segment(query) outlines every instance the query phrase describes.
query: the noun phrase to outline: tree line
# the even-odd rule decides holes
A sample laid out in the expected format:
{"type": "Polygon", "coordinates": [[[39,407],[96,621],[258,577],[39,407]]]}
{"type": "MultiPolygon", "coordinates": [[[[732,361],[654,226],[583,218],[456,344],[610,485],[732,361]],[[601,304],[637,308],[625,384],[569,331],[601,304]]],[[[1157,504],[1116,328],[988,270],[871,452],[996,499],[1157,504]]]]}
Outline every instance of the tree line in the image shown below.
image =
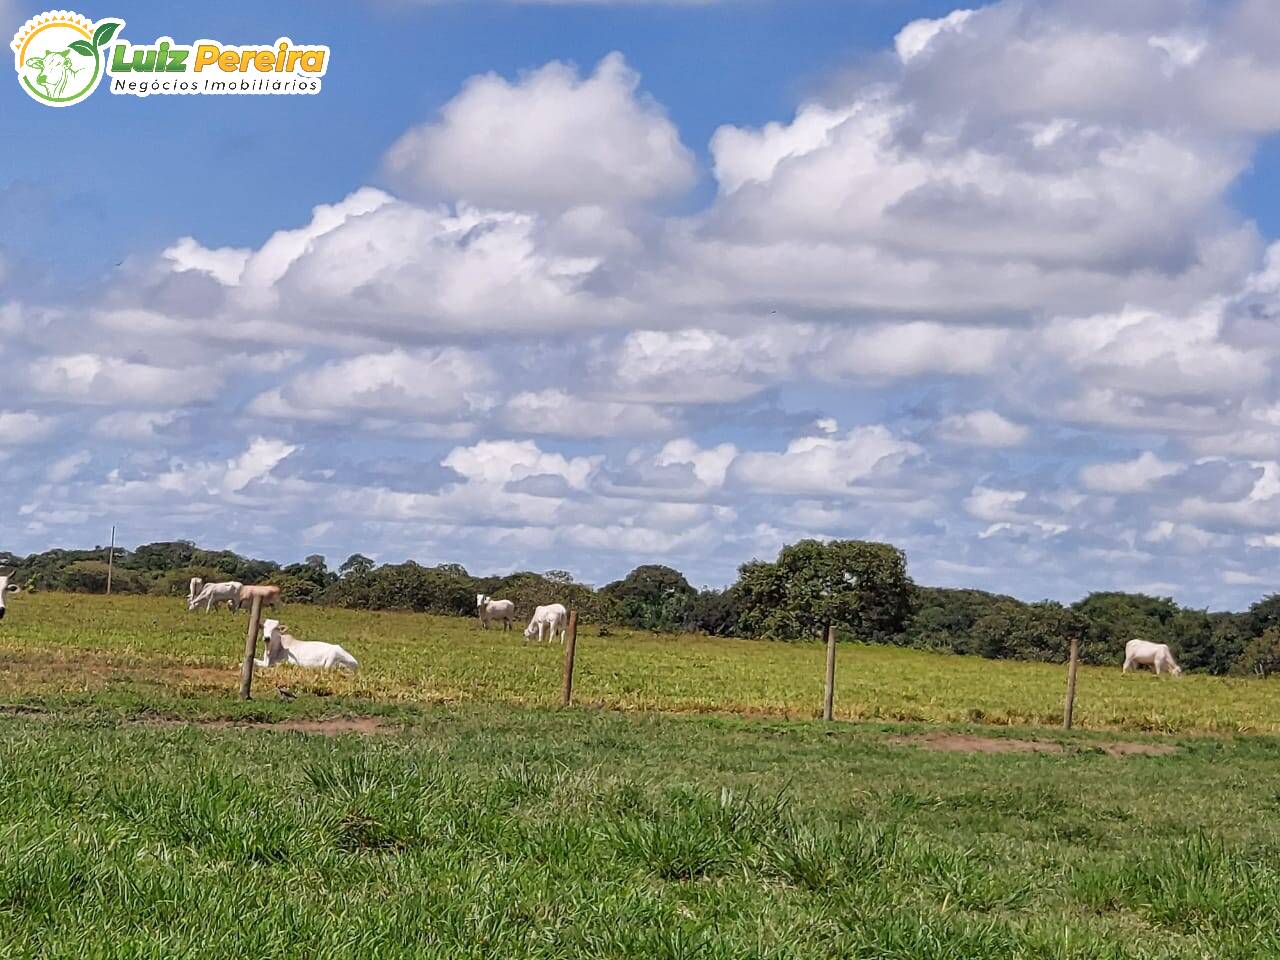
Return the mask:
{"type": "MultiPolygon", "coordinates": [[[[111,570],[113,592],[185,597],[190,578],[279,584],[286,603],[325,604],[358,609],[400,610],[473,617],[477,593],[512,600],[525,615],[538,604],[558,601],[577,611],[584,622],[662,632],[702,632],[710,635],[791,641],[818,637],[830,623],[841,638],[994,658],[1062,662],[1071,638],[1079,639],[1083,661],[1098,664],[1120,663],[1125,642],[1135,637],[1169,644],[1182,668],[1216,674],[1267,675],[1280,670],[1280,594],[1265,597],[1243,612],[1214,612],[1181,607],[1173,599],[1121,592],[1095,592],[1068,606],[1051,600],[1031,603],[983,591],[920,586],[911,581],[903,552],[884,542],[806,540],[784,547],[773,562],[753,560],[741,565],[736,583],[724,589],[695,589],[679,571],[665,565],[641,565],[622,579],[597,588],[577,581],[565,571],[519,572],[503,576],[475,576],[459,564],[379,563],[356,553],[332,570],[320,554],[286,565],[225,551],[205,550],[188,541],[159,542],[116,551],[111,570]]],[[[28,589],[105,593],[108,573],[104,548],[50,551],[25,557],[0,551],[0,566],[16,567],[16,582],[28,589]]]]}

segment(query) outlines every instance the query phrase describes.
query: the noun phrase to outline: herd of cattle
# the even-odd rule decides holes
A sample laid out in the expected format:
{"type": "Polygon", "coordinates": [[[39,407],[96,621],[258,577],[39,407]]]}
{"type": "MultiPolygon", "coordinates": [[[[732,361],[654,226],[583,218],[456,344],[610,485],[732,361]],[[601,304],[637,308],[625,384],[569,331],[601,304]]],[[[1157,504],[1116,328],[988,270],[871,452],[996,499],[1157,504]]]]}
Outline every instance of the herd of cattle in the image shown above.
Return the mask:
{"type": "MultiPolygon", "coordinates": [[[[300,640],[290,634],[278,619],[266,619],[261,627],[268,651],[254,663],[260,667],[270,667],[282,663],[318,669],[358,669],[358,663],[352,655],[336,644],[300,640]]],[[[193,611],[203,606],[206,612],[224,605],[233,612],[261,597],[261,607],[270,606],[274,611],[281,599],[280,587],[268,585],[246,585],[236,581],[206,583],[198,576],[189,581],[188,610],[193,611]]],[[[551,642],[558,632],[562,644],[566,638],[568,614],[563,604],[555,603],[537,607],[523,635],[528,639],[551,642]]],[[[508,600],[498,600],[477,593],[477,613],[483,628],[487,630],[491,623],[501,622],[504,630],[509,630],[515,617],[515,604],[508,600]]],[[[3,616],[3,594],[8,578],[0,578],[0,617],[3,616]]]]}
{"type": "MultiPolygon", "coordinates": [[[[262,626],[268,650],[263,658],[254,662],[266,668],[281,662],[323,669],[341,668],[356,669],[358,665],[354,657],[338,645],[297,639],[288,633],[280,621],[268,618],[262,626]]],[[[203,605],[206,612],[224,604],[233,612],[260,597],[263,607],[277,608],[281,599],[279,587],[268,585],[246,585],[236,581],[208,583],[197,577],[189,581],[188,610],[192,611],[203,605]]],[[[1126,644],[1123,671],[1139,666],[1150,666],[1157,675],[1179,676],[1182,672],[1167,645],[1133,638],[1126,644]]],[[[567,634],[568,612],[561,603],[537,606],[524,634],[527,639],[554,641],[557,633],[563,643],[567,634]]],[[[477,594],[477,613],[483,628],[488,629],[491,623],[501,622],[504,630],[509,630],[515,618],[515,605],[509,600],[494,599],[483,594],[477,594]]],[[[20,587],[10,582],[15,571],[11,568],[0,572],[0,620],[6,613],[5,595],[18,591],[20,587]]]]}

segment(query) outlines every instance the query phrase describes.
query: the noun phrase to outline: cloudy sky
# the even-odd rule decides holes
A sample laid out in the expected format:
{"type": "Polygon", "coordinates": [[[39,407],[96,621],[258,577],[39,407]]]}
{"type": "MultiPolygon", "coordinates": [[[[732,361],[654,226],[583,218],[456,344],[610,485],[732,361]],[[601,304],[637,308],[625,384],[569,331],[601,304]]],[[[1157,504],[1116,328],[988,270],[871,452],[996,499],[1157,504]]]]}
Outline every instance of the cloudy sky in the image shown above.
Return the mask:
{"type": "MultiPolygon", "coordinates": [[[[69,110],[45,109],[12,85],[0,102],[0,549],[102,544],[114,522],[124,543],[183,538],[287,561],[310,553],[461,562],[476,572],[561,568],[599,584],[645,561],[673,564],[698,584],[727,584],[739,563],[807,535],[887,540],[904,548],[917,581],[1068,600],[1095,589],[1143,590],[1214,608],[1245,605],[1280,583],[1280,402],[1276,328],[1280,294],[1280,26],[1272,0],[1008,0],[970,9],[914,0],[454,0],[330,3],[118,4],[80,12],[125,18],[127,39],[328,42],[333,60],[319,97],[95,97],[69,110]]],[[[13,26],[38,7],[0,0],[13,26]]]]}

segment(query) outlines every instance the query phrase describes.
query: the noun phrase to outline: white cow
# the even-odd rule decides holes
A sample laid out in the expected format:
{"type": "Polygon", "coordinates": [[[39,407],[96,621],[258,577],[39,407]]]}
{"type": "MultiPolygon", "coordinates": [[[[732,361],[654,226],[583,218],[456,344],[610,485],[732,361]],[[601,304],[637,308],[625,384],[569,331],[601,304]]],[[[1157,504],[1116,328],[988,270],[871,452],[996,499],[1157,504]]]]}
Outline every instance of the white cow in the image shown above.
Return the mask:
{"type": "Polygon", "coordinates": [[[487,630],[491,621],[499,620],[503,622],[503,630],[509,630],[515,617],[515,604],[508,600],[494,600],[484,594],[477,594],[477,608],[479,617],[483,627],[487,630]]]}
{"type": "Polygon", "coordinates": [[[1150,665],[1158,676],[1168,672],[1177,677],[1182,671],[1175,661],[1168,646],[1135,638],[1126,643],[1123,672],[1128,672],[1132,666],[1150,665]]]}
{"type": "Polygon", "coordinates": [[[529,624],[523,635],[528,639],[533,639],[536,633],[537,640],[541,642],[546,631],[548,643],[553,640],[559,630],[561,642],[565,642],[567,631],[567,609],[561,604],[555,603],[537,607],[529,624]]]}
{"type": "Polygon", "coordinates": [[[358,669],[358,661],[340,646],[330,643],[299,640],[286,632],[285,626],[275,619],[266,619],[262,625],[263,635],[267,642],[267,650],[262,658],[254,661],[258,667],[267,668],[281,663],[292,664],[302,667],[328,670],[342,668],[354,671],[358,669]]]}
{"type": "Polygon", "coordinates": [[[189,582],[189,587],[188,598],[189,604],[196,596],[203,589],[204,583],[203,579],[199,577],[192,577],[189,582]]]}
{"type": "Polygon", "coordinates": [[[220,605],[225,602],[232,610],[238,601],[242,587],[241,583],[237,581],[205,584],[199,593],[189,601],[189,611],[197,608],[201,603],[205,604],[205,609],[208,613],[216,603],[220,605]]]}
{"type": "Polygon", "coordinates": [[[5,595],[9,593],[16,592],[20,589],[17,584],[10,584],[10,579],[16,571],[10,567],[8,570],[0,574],[0,619],[3,619],[6,613],[5,595]]]}

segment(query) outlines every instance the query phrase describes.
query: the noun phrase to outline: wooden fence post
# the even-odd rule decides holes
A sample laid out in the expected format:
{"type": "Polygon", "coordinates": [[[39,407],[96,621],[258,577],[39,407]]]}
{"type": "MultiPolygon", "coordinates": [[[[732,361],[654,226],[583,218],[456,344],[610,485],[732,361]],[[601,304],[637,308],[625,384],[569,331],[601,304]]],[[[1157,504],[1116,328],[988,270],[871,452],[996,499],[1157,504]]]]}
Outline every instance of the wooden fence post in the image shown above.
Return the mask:
{"type": "Polygon", "coordinates": [[[824,719],[828,721],[833,720],[834,693],[835,682],[836,646],[836,630],[834,626],[829,624],[826,628],[826,640],[827,648],[824,707],[824,719]]]}
{"type": "Polygon", "coordinates": [[[568,619],[563,671],[562,706],[567,707],[572,703],[572,692],[576,650],[576,637],[578,615],[576,610],[571,610],[568,615],[568,619]]]}
{"type": "Polygon", "coordinates": [[[1064,711],[1064,718],[1063,723],[1064,729],[1071,730],[1073,723],[1073,713],[1077,676],[1079,648],[1079,641],[1077,637],[1071,637],[1070,644],[1067,690],[1064,711]]]}
{"type": "Polygon", "coordinates": [[[115,525],[112,525],[111,532],[111,537],[108,558],[108,565],[106,589],[106,594],[109,596],[112,590],[112,581],[115,539],[116,529],[115,525]]]}
{"type": "Polygon", "coordinates": [[[260,621],[262,606],[262,596],[255,594],[252,599],[248,628],[246,636],[240,683],[239,698],[246,701],[250,699],[257,639],[260,627],[260,621]]]}

